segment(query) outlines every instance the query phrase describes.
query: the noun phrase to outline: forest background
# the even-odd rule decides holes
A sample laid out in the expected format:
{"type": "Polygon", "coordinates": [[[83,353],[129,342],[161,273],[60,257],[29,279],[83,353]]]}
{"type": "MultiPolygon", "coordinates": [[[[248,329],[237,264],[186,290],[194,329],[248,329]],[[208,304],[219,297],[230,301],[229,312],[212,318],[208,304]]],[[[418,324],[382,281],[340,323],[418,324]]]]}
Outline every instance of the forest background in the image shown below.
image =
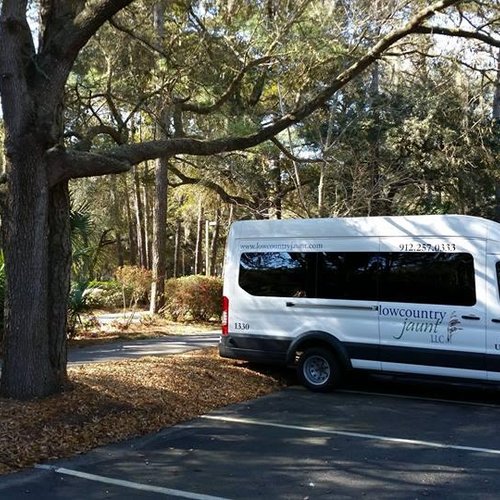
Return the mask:
{"type": "MultiPolygon", "coordinates": [[[[6,147],[1,163],[7,190],[3,220],[6,245],[13,244],[14,220],[32,233],[49,235],[43,256],[60,236],[52,220],[64,220],[64,204],[68,199],[72,242],[71,277],[74,289],[82,293],[91,282],[114,280],[118,268],[152,269],[151,312],[163,308],[165,278],[199,274],[221,276],[224,245],[230,223],[238,219],[395,215],[442,213],[470,214],[500,220],[500,1],[442,0],[433,4],[418,0],[272,0],[261,1],[205,0],[157,0],[82,2],[2,2],[2,38],[6,51],[12,39],[32,55],[18,67],[37,106],[25,108],[38,117],[37,130],[46,127],[45,148],[39,162],[53,169],[39,182],[38,173],[32,177],[38,193],[49,192],[48,213],[38,221],[24,210],[30,199],[22,194],[19,212],[12,208],[31,173],[17,176],[15,147],[22,149],[22,140],[8,120],[16,121],[9,78],[12,61],[5,51],[0,56],[5,127],[1,128],[6,147]],[[42,99],[50,95],[46,85],[59,70],[50,61],[62,62],[68,53],[60,101],[47,113],[42,99]],[[109,163],[99,151],[111,151],[109,163]],[[85,32],[87,18],[96,22],[85,32]]],[[[10,278],[7,330],[23,332],[11,335],[2,383],[4,394],[27,398],[54,392],[66,375],[60,337],[49,332],[68,326],[64,312],[51,310],[58,297],[54,283],[65,293],[64,273],[54,259],[37,263],[47,278],[38,302],[26,304],[16,263],[30,269],[30,259],[13,249],[7,252],[7,274],[10,278]],[[15,320],[27,310],[47,309],[43,322],[31,317],[30,326],[15,320]],[[46,362],[25,355],[46,342],[46,362]],[[26,358],[27,375],[17,375],[11,366],[26,358]]]]}

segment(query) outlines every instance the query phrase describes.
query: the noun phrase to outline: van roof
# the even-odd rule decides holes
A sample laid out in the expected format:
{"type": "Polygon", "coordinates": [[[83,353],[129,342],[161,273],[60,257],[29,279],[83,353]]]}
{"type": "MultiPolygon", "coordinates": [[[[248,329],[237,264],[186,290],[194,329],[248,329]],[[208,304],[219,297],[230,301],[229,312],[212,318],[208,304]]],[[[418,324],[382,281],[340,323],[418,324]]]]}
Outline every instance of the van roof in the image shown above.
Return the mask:
{"type": "Polygon", "coordinates": [[[391,236],[422,237],[430,236],[451,237],[456,236],[486,239],[500,242],[500,224],[490,220],[478,217],[462,215],[416,215],[414,216],[392,216],[298,219],[266,220],[247,220],[234,222],[231,229],[232,237],[237,238],[303,237],[310,238],[333,237],[391,236]]]}

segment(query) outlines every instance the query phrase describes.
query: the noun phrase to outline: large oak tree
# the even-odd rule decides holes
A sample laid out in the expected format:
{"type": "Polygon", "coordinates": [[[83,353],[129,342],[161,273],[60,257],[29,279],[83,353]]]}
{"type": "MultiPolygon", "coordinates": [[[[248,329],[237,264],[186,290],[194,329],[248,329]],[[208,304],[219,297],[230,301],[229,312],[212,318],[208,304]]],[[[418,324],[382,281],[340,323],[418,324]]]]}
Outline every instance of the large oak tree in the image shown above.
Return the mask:
{"type": "Polygon", "coordinates": [[[477,3],[479,10],[482,3],[463,0],[440,0],[429,6],[422,6],[422,2],[403,2],[406,7],[401,16],[400,26],[380,36],[372,45],[354,53],[351,64],[331,75],[306,99],[300,100],[291,112],[285,113],[275,109],[273,121],[256,127],[253,133],[241,136],[196,138],[181,137],[138,143],[125,143],[103,150],[83,151],[64,147],[64,101],[65,87],[75,62],[83,48],[102,26],[130,4],[133,0],[40,0],[36,2],[25,0],[2,0],[0,20],[0,84],[5,132],[6,174],[3,179],[2,206],[3,237],[7,274],[7,296],[1,389],[2,395],[23,399],[45,396],[64,389],[67,383],[66,364],[66,339],[67,305],[71,261],[68,181],[74,178],[124,172],[143,161],[176,155],[212,155],[256,146],[308,116],[321,106],[335,93],[409,35],[437,33],[478,39],[500,47],[500,41],[491,36],[488,25],[465,29],[433,25],[436,13],[452,10],[459,16],[459,8],[477,3]],[[36,30],[29,27],[28,15],[37,14],[36,30]]]}

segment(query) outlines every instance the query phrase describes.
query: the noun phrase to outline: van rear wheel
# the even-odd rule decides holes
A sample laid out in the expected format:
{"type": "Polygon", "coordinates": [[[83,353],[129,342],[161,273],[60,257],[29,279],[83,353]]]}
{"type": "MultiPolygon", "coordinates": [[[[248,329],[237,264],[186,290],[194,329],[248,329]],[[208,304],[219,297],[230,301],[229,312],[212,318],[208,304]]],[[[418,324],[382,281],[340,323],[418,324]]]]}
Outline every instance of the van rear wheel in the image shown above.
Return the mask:
{"type": "Polygon", "coordinates": [[[309,348],[302,353],[298,361],[297,370],[297,374],[300,381],[304,386],[310,390],[317,392],[324,392],[331,391],[340,384],[342,376],[342,370],[333,353],[329,349],[319,348],[309,348]]]}

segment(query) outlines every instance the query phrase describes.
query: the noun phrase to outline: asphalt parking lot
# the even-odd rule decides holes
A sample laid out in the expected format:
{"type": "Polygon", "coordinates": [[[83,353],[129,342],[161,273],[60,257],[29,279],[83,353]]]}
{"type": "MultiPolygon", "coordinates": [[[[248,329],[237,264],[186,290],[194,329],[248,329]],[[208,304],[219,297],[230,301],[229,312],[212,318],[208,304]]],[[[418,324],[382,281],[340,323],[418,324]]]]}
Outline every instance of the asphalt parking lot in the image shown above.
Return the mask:
{"type": "Polygon", "coordinates": [[[500,431],[500,400],[498,392],[479,389],[373,381],[362,381],[345,390],[329,394],[317,394],[295,387],[246,403],[228,407],[154,435],[99,449],[74,459],[42,464],[35,469],[0,478],[0,498],[10,499],[149,499],[153,498],[230,499],[258,499],[405,498],[500,498],[500,431]]]}

